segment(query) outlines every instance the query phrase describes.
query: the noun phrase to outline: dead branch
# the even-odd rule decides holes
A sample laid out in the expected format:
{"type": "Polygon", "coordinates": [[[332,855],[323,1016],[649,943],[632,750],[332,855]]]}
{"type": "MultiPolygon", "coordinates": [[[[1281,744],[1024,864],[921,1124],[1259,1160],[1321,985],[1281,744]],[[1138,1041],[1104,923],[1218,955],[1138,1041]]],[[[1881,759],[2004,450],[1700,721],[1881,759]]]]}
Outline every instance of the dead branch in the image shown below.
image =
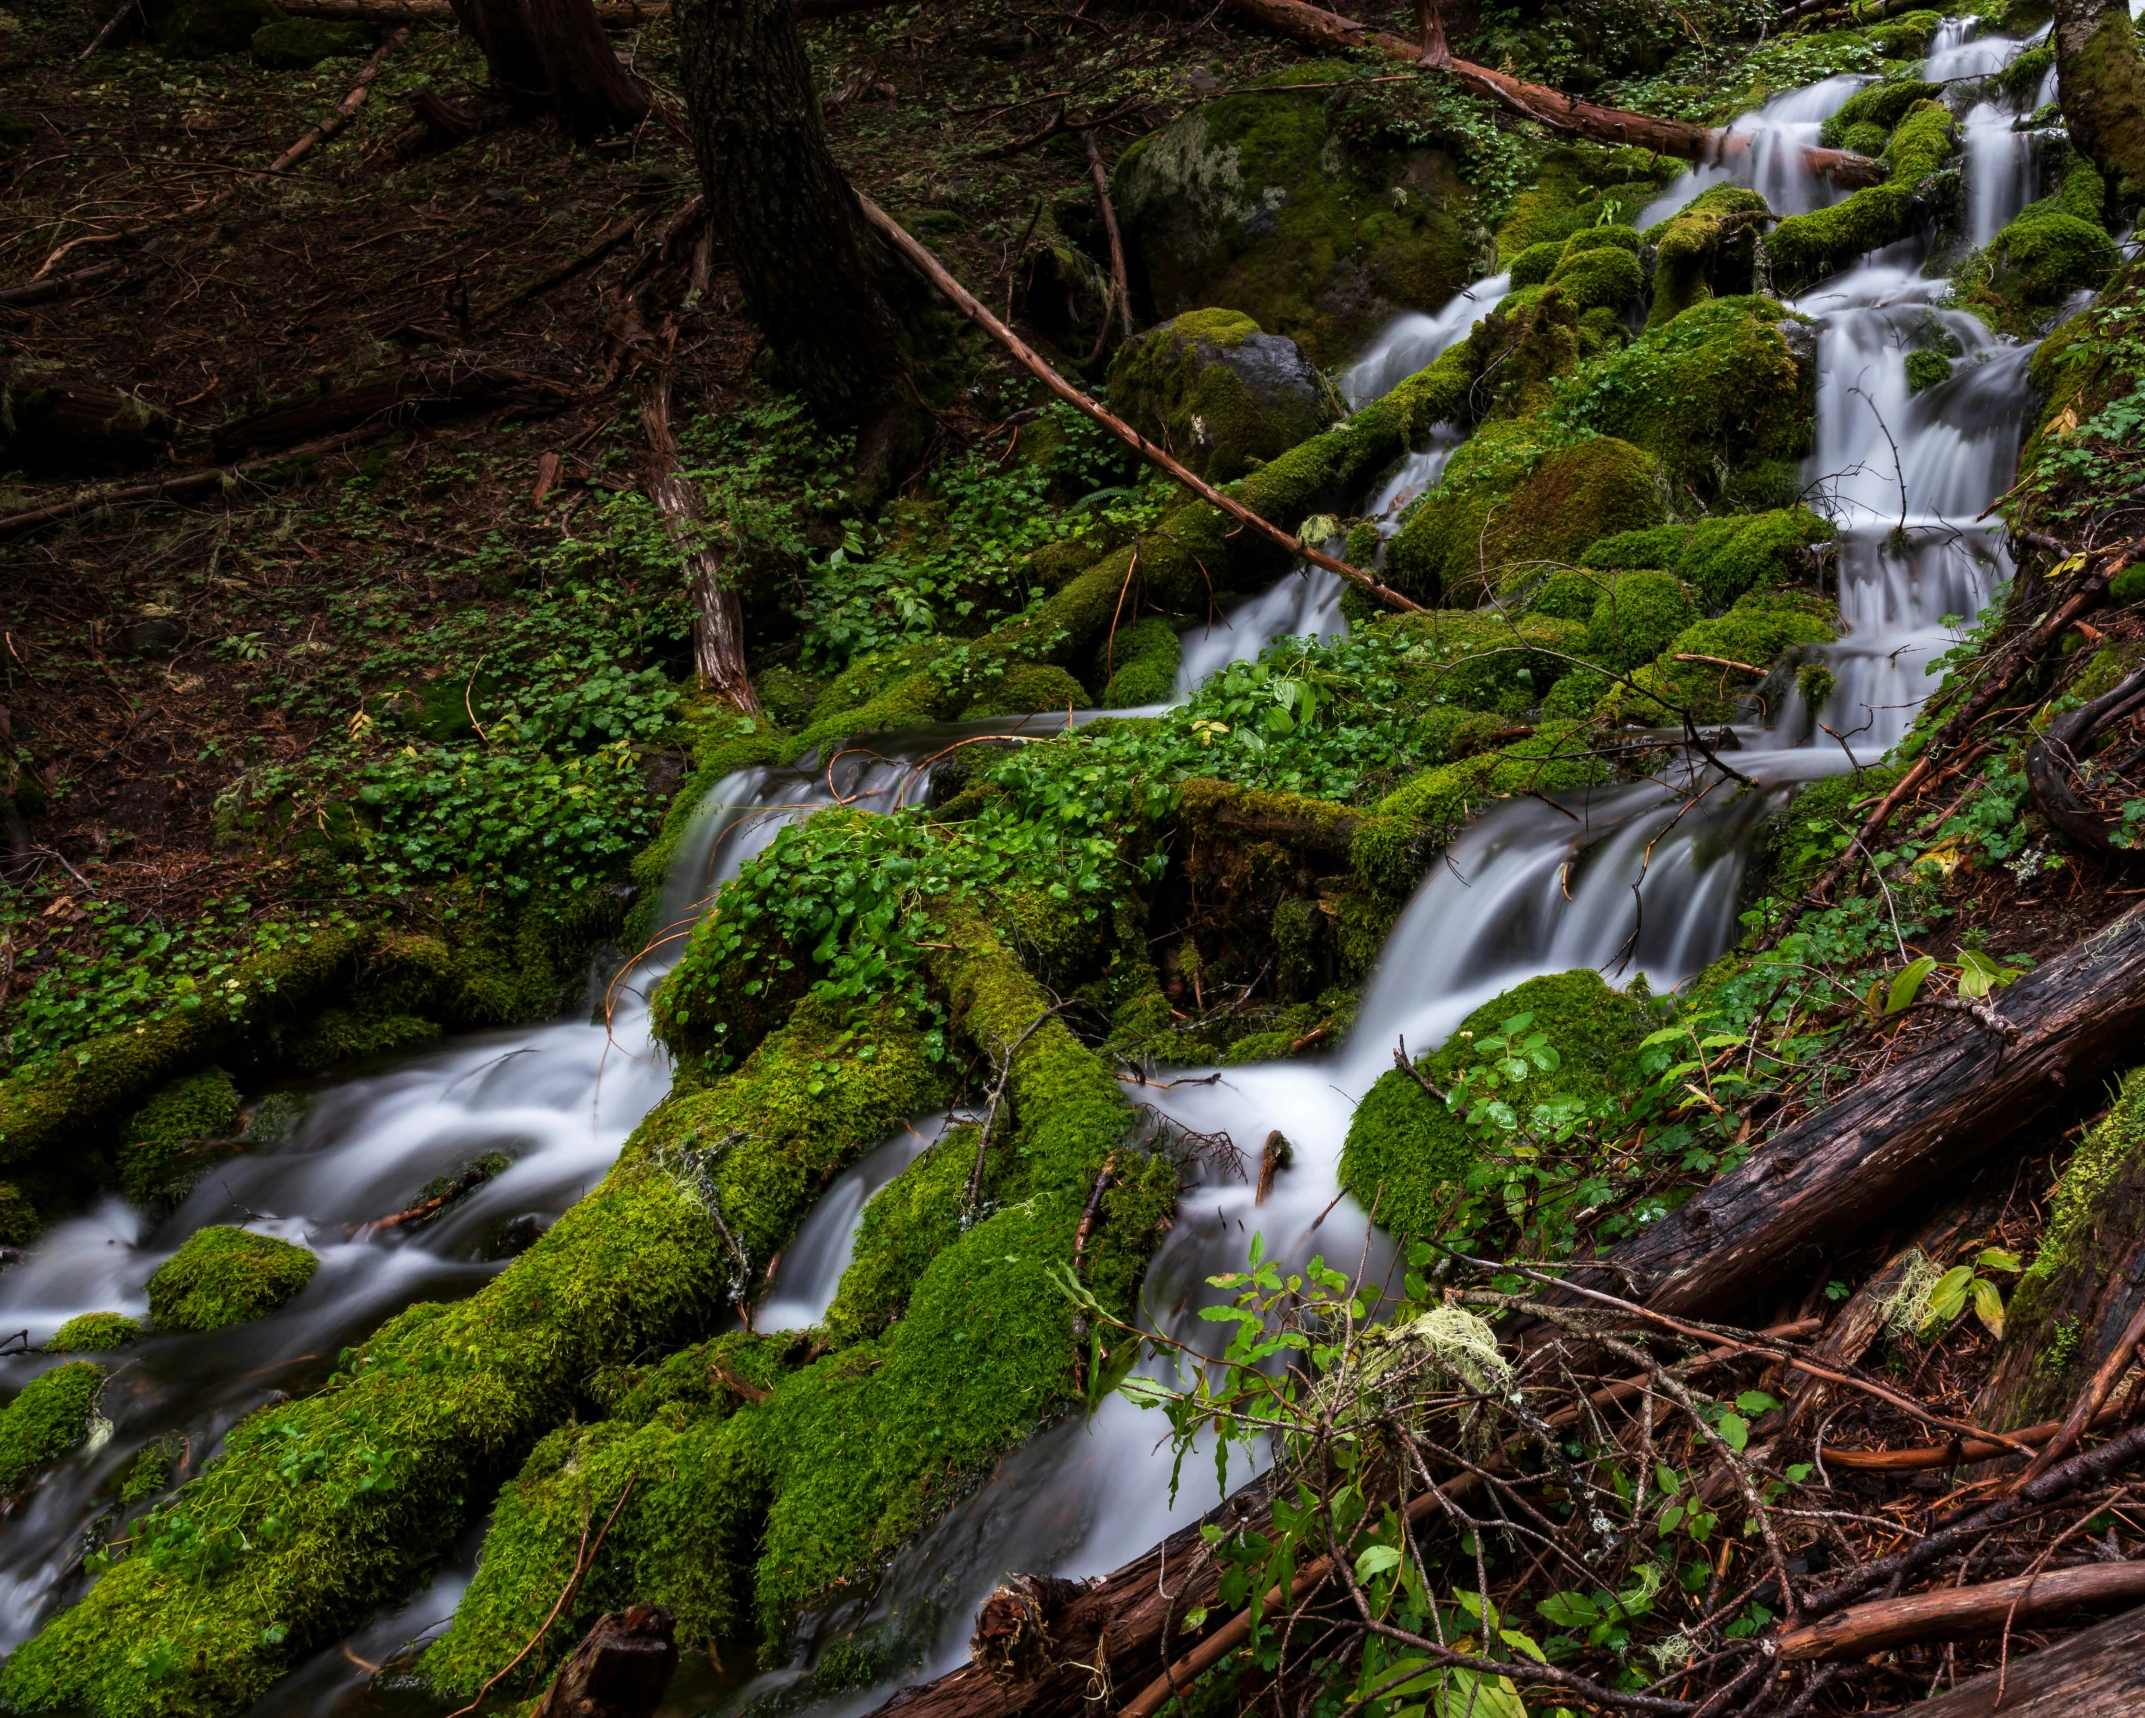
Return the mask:
{"type": "Polygon", "coordinates": [[[2001,1632],[2009,1617],[2021,1622],[2058,1617],[2079,1610],[2125,1605],[2145,1597],[2145,1561],[2094,1564],[1966,1587],[1951,1587],[1853,1606],[1807,1626],[1782,1632],[1773,1644],[1781,1661],[1857,1658],[1912,1642],[1966,1637],[2001,1632]]]}
{"type": "Polygon", "coordinates": [[[332,137],[345,128],[365,101],[389,54],[409,39],[409,26],[403,26],[393,30],[380,44],[336,109],[318,124],[302,135],[264,170],[270,174],[281,174],[320,143],[332,137]]]}

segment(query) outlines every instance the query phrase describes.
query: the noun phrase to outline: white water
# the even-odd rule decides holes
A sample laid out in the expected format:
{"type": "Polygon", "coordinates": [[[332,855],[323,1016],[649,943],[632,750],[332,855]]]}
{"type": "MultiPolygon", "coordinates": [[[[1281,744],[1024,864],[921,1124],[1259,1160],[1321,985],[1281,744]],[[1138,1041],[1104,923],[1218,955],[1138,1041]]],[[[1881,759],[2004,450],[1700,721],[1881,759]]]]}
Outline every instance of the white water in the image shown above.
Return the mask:
{"type": "MultiPolygon", "coordinates": [[[[33,1342],[81,1310],[140,1310],[147,1276],[192,1228],[257,1211],[262,1226],[312,1243],[324,1260],[314,1284],[274,1317],[213,1337],[157,1338],[128,1353],[101,1404],[117,1434],[51,1474],[0,1536],[0,1646],[16,1642],[77,1588],[70,1568],[97,1489],[154,1436],[184,1432],[198,1464],[235,1419],[273,1396],[316,1384],[337,1352],[412,1299],[462,1296],[502,1267],[494,1254],[536,1232],[595,1182],[668,1079],[645,1028],[645,992],[677,950],[659,947],[614,997],[610,1029],[573,1022],[465,1039],[323,1087],[298,1135],[277,1150],[233,1159],[153,1233],[118,1203],[57,1229],[0,1280],[0,1329],[28,1328],[33,1342]],[[404,1204],[423,1182],[493,1148],[514,1156],[514,1167],[416,1235],[365,1236],[362,1224],[404,1204]]],[[[1236,1180],[1196,1187],[1148,1274],[1144,1297],[1177,1335],[1194,1336],[1206,1277],[1238,1264],[1254,1230],[1290,1258],[1315,1252],[1382,1277],[1388,1262],[1353,1200],[1332,1201],[1352,1103],[1384,1069],[1397,1038],[1425,1050],[1479,1003],[1528,974],[1590,964],[1672,985],[1726,946],[1742,879],[1741,835],[1792,783],[1845,765],[1830,737],[1797,747],[1797,712],[1781,712],[1775,731],[1747,730],[1737,764],[1769,787],[1748,795],[1716,781],[1696,807],[1658,783],[1505,804],[1462,833],[1409,904],[1365,993],[1357,1031],[1333,1057],[1228,1070],[1215,1084],[1133,1087],[1131,1095],[1200,1131],[1226,1130],[1254,1157],[1269,1128],[1289,1135],[1296,1159],[1263,1209],[1236,1180]]],[[[1840,685],[1823,718],[1871,757],[1903,731],[1952,616],[1975,615],[2009,571],[1993,535],[1973,518],[2008,481],[2025,403],[2024,348],[1993,343],[1973,320],[1940,309],[1910,244],[1820,286],[1797,306],[1820,321],[1819,447],[1807,475],[1841,518],[1840,601],[1849,636],[1831,652],[1840,685]],[[1932,314],[1958,335],[1966,354],[1951,382],[1909,399],[1903,378],[1906,343],[1932,314]]],[[[1064,1421],[1007,1457],[989,1483],[896,1558],[867,1616],[901,1618],[923,1643],[922,1676],[959,1658],[974,1605],[1008,1569],[1099,1574],[1217,1501],[1211,1462],[1192,1460],[1173,1504],[1158,1420],[1114,1398],[1090,1425],[1064,1421]]],[[[885,810],[919,797],[927,776],[913,764],[958,738],[1015,724],[973,724],[904,735],[886,754],[848,753],[828,774],[753,770],[725,781],[692,833],[657,919],[682,932],[715,888],[789,821],[837,799],[885,810]]],[[[824,1315],[870,1193],[911,1161],[938,1124],[919,1122],[838,1177],[794,1240],[758,1322],[796,1328],[824,1315]]],[[[1832,193],[1799,174],[1803,138],[1861,82],[1849,78],[1780,98],[1743,127],[1754,143],[1737,176],[1778,184],[1777,209],[1818,206],[1832,193]]],[[[1296,573],[1196,644],[1217,666],[1284,633],[1339,631],[1333,590],[1296,573]]],[[[1397,324],[1349,375],[1357,404],[1448,347],[1506,288],[1485,281],[1439,314],[1397,324]]],[[[467,1570],[467,1549],[434,1584],[347,1643],[367,1663],[449,1614],[467,1570]]],[[[2030,176],[1989,140],[1967,159],[1971,219],[2001,225],[2031,191],[2030,176]]],[[[331,1651],[285,1682],[266,1710],[318,1710],[347,1698],[360,1673],[331,1651]]],[[[1364,509],[1385,526],[1443,471],[1449,439],[1409,458],[1364,509]]],[[[1992,66],[2012,47],[1950,31],[1931,63],[1992,66]]],[[[1707,168],[1678,183],[1674,206],[1729,173],[1707,168]]],[[[866,1619],[849,1612],[817,1619],[823,1632],[866,1619]]],[[[843,1703],[859,1711],[884,1699],[883,1687],[843,1703]]],[[[1046,714],[1029,731],[1050,732],[1068,719],[1046,714]]]]}

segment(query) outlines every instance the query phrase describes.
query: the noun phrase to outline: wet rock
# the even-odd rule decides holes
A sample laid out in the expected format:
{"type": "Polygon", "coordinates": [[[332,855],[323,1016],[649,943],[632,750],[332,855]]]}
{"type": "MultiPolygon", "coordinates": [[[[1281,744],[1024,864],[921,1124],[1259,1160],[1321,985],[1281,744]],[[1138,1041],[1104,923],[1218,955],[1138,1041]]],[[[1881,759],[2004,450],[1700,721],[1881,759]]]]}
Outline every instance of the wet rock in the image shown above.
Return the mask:
{"type": "Polygon", "coordinates": [[[1253,318],[1234,310],[1205,310],[1185,313],[1122,348],[1110,368],[1109,397],[1117,413],[1211,482],[1226,482],[1317,433],[1342,414],[1331,387],[1293,339],[1263,332],[1253,318]]]}

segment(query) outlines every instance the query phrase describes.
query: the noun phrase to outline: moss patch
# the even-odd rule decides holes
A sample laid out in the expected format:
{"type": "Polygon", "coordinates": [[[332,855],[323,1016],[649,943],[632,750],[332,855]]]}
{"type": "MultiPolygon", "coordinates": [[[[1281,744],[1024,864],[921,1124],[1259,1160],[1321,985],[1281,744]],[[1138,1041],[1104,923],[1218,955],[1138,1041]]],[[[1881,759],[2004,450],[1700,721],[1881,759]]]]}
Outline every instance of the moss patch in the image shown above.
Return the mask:
{"type": "Polygon", "coordinates": [[[121,1127],[119,1161],[121,1188],[130,1201],[146,1207],[168,1207],[180,1203],[209,1166],[237,1149],[232,1139],[238,1128],[238,1092],[230,1076],[218,1067],[185,1076],[160,1090],[121,1127]]]}
{"type": "Polygon", "coordinates": [[[196,1232],[151,1277],[147,1290],[151,1320],[157,1329],[172,1331],[211,1331],[266,1316],[302,1289],[318,1268],[318,1256],[302,1246],[231,1226],[212,1226],[196,1232]]]}
{"type": "Polygon", "coordinates": [[[1185,313],[1120,348],[1109,369],[1109,398],[1117,413],[1210,482],[1230,481],[1322,430],[1340,414],[1330,389],[1291,339],[1264,333],[1253,319],[1233,310],[1202,310],[1185,313]]]}
{"type": "Polygon", "coordinates": [[[126,1315],[114,1312],[95,1312],[78,1315],[62,1324],[45,1346],[59,1352],[97,1353],[120,1349],[140,1340],[145,1333],[142,1325],[126,1315]]]}
{"type": "Polygon", "coordinates": [[[1649,327],[1662,325],[1709,297],[1749,294],[1754,282],[1756,240],[1762,229],[1759,218],[1770,212],[1765,197],[1749,188],[1732,185],[1715,186],[1700,194],[1675,215],[1647,230],[1646,240],[1655,246],[1653,296],[1647,319],[1649,327]]]}
{"type": "Polygon", "coordinates": [[[13,1490],[85,1442],[94,1423],[96,1398],[105,1378],[104,1369],[89,1361],[71,1361],[37,1376],[0,1413],[0,1490],[13,1490]]]}
{"type": "Polygon", "coordinates": [[[1746,593],[1807,579],[1813,568],[1813,552],[1830,542],[1836,533],[1828,521],[1802,507],[1743,515],[1729,515],[1606,537],[1590,546],[1581,558],[1583,566],[1596,569],[1663,568],[1695,588],[1710,609],[1724,609],[1746,593]]]}
{"type": "Polygon", "coordinates": [[[1951,112],[1940,101],[1918,100],[1899,119],[1884,149],[1889,175],[1882,183],[1859,190],[1836,206],[1783,219],[1766,242],[1778,289],[1791,296],[1851,263],[1856,257],[1909,235],[1919,223],[1934,216],[1931,181],[1949,162],[1957,142],[1951,112]]]}

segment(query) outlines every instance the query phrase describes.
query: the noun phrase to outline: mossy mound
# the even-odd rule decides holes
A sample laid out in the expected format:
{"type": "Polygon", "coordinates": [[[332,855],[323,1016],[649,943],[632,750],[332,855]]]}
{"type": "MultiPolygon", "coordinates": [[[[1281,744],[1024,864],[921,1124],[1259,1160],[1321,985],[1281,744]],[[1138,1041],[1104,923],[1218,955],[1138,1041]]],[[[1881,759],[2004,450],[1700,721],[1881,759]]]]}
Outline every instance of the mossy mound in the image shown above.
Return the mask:
{"type": "Polygon", "coordinates": [[[157,19],[153,33],[158,47],[170,58],[192,60],[247,52],[257,31],[288,21],[272,0],[178,0],[157,19]]]}
{"type": "Polygon", "coordinates": [[[1649,327],[1662,325],[1709,297],[1747,295],[1754,285],[1756,243],[1770,206],[1760,192],[1728,183],[1702,192],[1675,215],[1647,230],[1646,240],[1655,247],[1654,293],[1647,317],[1649,327]]]}
{"type": "Polygon", "coordinates": [[[1508,271],[1511,284],[1515,290],[1545,283],[1564,255],[1564,240],[1548,240],[1531,245],[1510,261],[1508,271]]]}
{"type": "Polygon", "coordinates": [[[1399,310],[1436,308],[1467,283],[1473,272],[1464,216],[1468,200],[1451,153],[1436,147],[1388,149],[1348,142],[1329,129],[1327,106],[1316,93],[1258,93],[1224,97],[1192,111],[1127,150],[1115,172],[1115,199],[1128,247],[1135,252],[1158,317],[1219,304],[1243,312],[1264,329],[1296,340],[1315,364],[1343,361],[1399,310]]]}
{"type": "Polygon", "coordinates": [[[1906,108],[1886,144],[1883,157],[1891,172],[1883,182],[1857,191],[1836,206],[1783,219],[1766,241],[1777,289],[1791,296],[1850,264],[1855,258],[1904,237],[1937,212],[1930,195],[1932,179],[1949,164],[1957,142],[1952,114],[1940,101],[1920,100],[1906,108]]]}
{"type": "Polygon", "coordinates": [[[235,1152],[239,1110],[238,1091],[230,1076],[219,1067],[184,1076],[161,1089],[120,1128],[119,1166],[122,1191],[131,1202],[146,1207],[170,1207],[180,1202],[211,1164],[235,1152]]]}
{"type": "Polygon", "coordinates": [[[2120,261],[2119,250],[2101,222],[2104,179],[2083,156],[2071,155],[2064,165],[2057,194],[2029,205],[1984,248],[1953,272],[1960,300],[1998,332],[2026,338],[2036,334],[2076,291],[2100,288],[2120,261]]]}
{"type": "Polygon", "coordinates": [[[1728,515],[1606,537],[1590,546],[1580,560],[1592,569],[1662,568],[1695,588],[1710,609],[1724,609],[1746,593],[1804,579],[1812,570],[1813,552],[1834,539],[1834,526],[1816,514],[1799,507],[1742,515],[1728,515]]]}
{"type": "Polygon", "coordinates": [[[1666,571],[1636,570],[1608,575],[1589,619],[1585,641],[1586,655],[1622,672],[1654,658],[1700,617],[1698,607],[1687,587],[1666,571]]]}
{"type": "Polygon", "coordinates": [[[1121,347],[1109,368],[1109,398],[1117,413],[1210,482],[1227,482],[1324,429],[1341,414],[1330,387],[1293,340],[1263,332],[1255,320],[1236,310],[1189,311],[1121,347]]]}
{"type": "Polygon", "coordinates": [[[218,1225],[195,1232],[151,1277],[147,1290],[151,1322],[159,1330],[200,1332],[211,1331],[266,1316],[301,1290],[318,1269],[319,1257],[302,1246],[235,1227],[218,1225]]]}
{"type": "MultiPolygon", "coordinates": [[[[1528,979],[1475,1010],[1437,1053],[1418,1060],[1434,1087],[1449,1091],[1457,1075],[1475,1061],[1473,1041],[1500,1033],[1506,1020],[1523,1014],[1532,1016],[1528,1031],[1544,1032],[1561,1063],[1514,1098],[1526,1104],[1570,1097],[1591,1103],[1614,1095],[1619,1068],[1645,1033],[1646,1015],[1637,1000],[1611,989],[1590,969],[1528,979]]],[[[1367,1209],[1375,1200],[1381,1224],[1398,1237],[1433,1234],[1450,1201],[1452,1188],[1475,1162],[1478,1148],[1462,1120],[1401,1069],[1383,1074],[1357,1106],[1340,1161],[1340,1182],[1367,1209]]]]}
{"type": "Polygon", "coordinates": [[[1064,711],[1089,705],[1090,693],[1066,670],[1046,663],[1010,666],[996,684],[962,712],[963,718],[972,720],[1047,711],[1064,711]]]}
{"type": "MultiPolygon", "coordinates": [[[[1777,657],[1790,650],[1836,640],[1836,617],[1823,599],[1792,592],[1766,592],[1747,595],[1720,617],[1698,621],[1678,634],[1656,660],[1632,673],[1629,685],[1604,682],[1605,690],[1595,712],[1597,718],[1630,721],[1653,727],[1679,720],[1679,710],[1700,723],[1735,720],[1777,657]],[[1704,657],[1707,661],[1677,661],[1678,656],[1704,657]]],[[[1574,674],[1574,682],[1589,674],[1583,667],[1574,674]]]]}
{"type": "Polygon", "coordinates": [[[1658,468],[1649,454],[1623,440],[1603,435],[1557,447],[1539,423],[1517,420],[1486,424],[1456,452],[1437,487],[1410,514],[1388,549],[1387,578],[1417,600],[1469,601],[1504,582],[1507,569],[1575,560],[1597,537],[1655,526],[1667,516],[1658,468]]]}
{"type": "Polygon", "coordinates": [[[1382,632],[1407,638],[1414,648],[1395,670],[1416,702],[1429,707],[1417,727],[1429,758],[1455,758],[1475,750],[1479,740],[1537,706],[1544,692],[1567,668],[1566,658],[1583,649],[1584,626],[1544,615],[1509,616],[1488,611],[1431,610],[1424,613],[1388,617],[1372,624],[1382,632]]]}
{"type": "Polygon", "coordinates": [[[0,1413],[0,1490],[13,1490],[85,1442],[96,1420],[96,1400],[105,1378],[104,1369],[89,1361],[71,1361],[38,1375],[0,1413]]]}
{"type": "MultiPolygon", "coordinates": [[[[1680,169],[1679,165],[1639,148],[1607,148],[1584,144],[1568,144],[1550,148],[1543,157],[1532,185],[1518,194],[1497,234],[1498,256],[1508,266],[1534,247],[1564,241],[1587,230],[1626,222],[1647,205],[1680,169]]],[[[1548,269],[1535,278],[1546,280],[1548,269]]]]}
{"type": "Polygon", "coordinates": [[[79,1315],[63,1323],[45,1345],[50,1349],[62,1352],[100,1353],[123,1348],[141,1339],[145,1333],[143,1326],[133,1318],[116,1312],[93,1312],[79,1315]]]}
{"type": "Polygon", "coordinates": [[[1121,709],[1164,702],[1172,696],[1182,659],[1182,641],[1174,626],[1162,616],[1149,616],[1105,639],[1105,650],[1100,665],[1106,686],[1101,701],[1102,708],[1121,709]]]}
{"type": "Polygon", "coordinates": [[[288,18],[259,27],[250,38],[250,51],[255,64],[269,70],[307,70],[328,59],[368,55],[376,45],[375,32],[363,25],[334,23],[312,18],[288,18]]]}
{"type": "MultiPolygon", "coordinates": [[[[1780,305],[1762,297],[1708,299],[1650,330],[1630,347],[1594,365],[1563,389],[1549,415],[1565,432],[1586,431],[1619,438],[1656,457],[1676,494],[1694,493],[1708,504],[1759,505],[1791,498],[1799,483],[1798,463],[1815,443],[1815,341],[1780,305]]],[[[1596,537],[1635,527],[1606,519],[1596,537]]]]}
{"type": "Polygon", "coordinates": [[[1586,229],[1568,238],[1547,283],[1561,287],[1582,313],[1602,309],[1620,313],[1644,290],[1645,277],[1636,255],[1641,240],[1635,228],[1616,225],[1586,229]]]}
{"type": "Polygon", "coordinates": [[[1917,102],[1941,100],[1943,87],[1912,77],[1894,77],[1855,92],[1820,128],[1820,142],[1826,148],[1855,148],[1849,137],[1864,127],[1873,127],[1882,141],[1917,102]]]}

